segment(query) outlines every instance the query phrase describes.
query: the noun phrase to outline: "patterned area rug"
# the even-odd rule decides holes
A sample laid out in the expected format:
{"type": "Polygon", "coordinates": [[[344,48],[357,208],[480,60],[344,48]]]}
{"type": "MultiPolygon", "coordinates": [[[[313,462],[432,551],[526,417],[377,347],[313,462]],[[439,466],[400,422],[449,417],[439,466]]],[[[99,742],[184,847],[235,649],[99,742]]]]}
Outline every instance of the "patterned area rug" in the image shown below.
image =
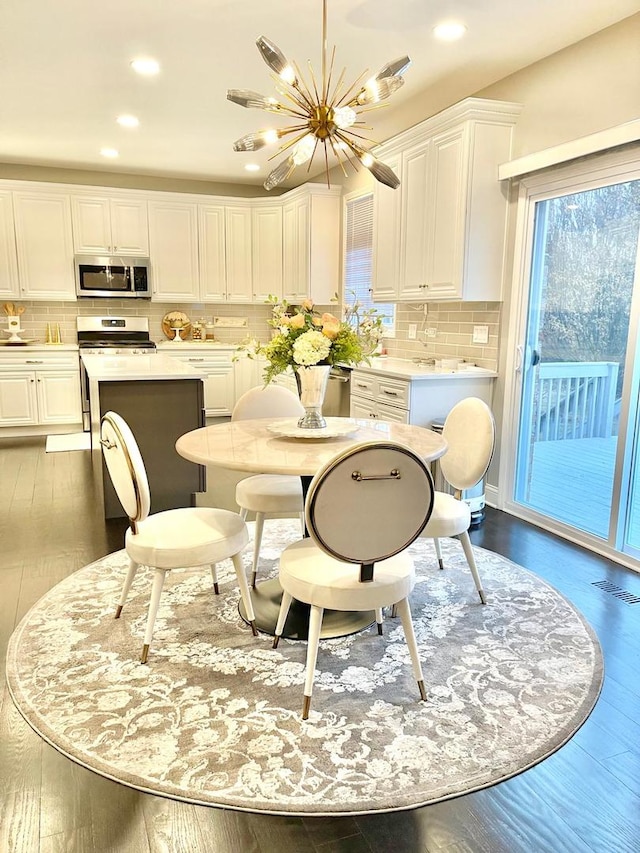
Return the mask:
{"type": "MultiPolygon", "coordinates": [[[[311,714],[308,722],[300,720],[306,642],[283,640],[275,651],[268,636],[253,637],[237,613],[238,595],[230,562],[220,565],[221,595],[214,597],[209,570],[184,570],[167,576],[148,666],[138,664],[150,591],[150,574],[140,571],[120,621],[112,619],[127,565],[125,551],[116,552],[72,575],[45,595],[24,618],[8,644],[7,679],[16,705],[37,733],[73,760],[105,776],[138,789],[194,803],[281,814],[314,815],[400,810],[431,803],[494,784],[533,766],[564,744],[587,718],[599,694],[603,675],[602,655],[592,629],[567,600],[532,573],[489,551],[474,548],[489,605],[481,606],[458,542],[443,541],[446,570],[438,571],[431,541],[420,540],[412,546],[418,578],[411,604],[429,699],[420,703],[399,621],[388,617],[383,638],[372,628],[350,637],[321,641],[311,714]]],[[[276,574],[279,550],[299,535],[296,521],[276,520],[266,523],[261,578],[276,574]]]]}

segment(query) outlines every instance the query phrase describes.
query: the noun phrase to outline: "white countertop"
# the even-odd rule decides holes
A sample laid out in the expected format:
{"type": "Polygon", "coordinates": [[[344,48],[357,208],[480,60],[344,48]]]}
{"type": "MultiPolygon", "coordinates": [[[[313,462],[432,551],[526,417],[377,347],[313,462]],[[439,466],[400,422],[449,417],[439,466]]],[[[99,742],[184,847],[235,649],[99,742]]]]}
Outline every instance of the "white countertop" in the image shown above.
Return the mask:
{"type": "Polygon", "coordinates": [[[241,344],[226,343],[215,341],[209,341],[203,340],[199,341],[189,340],[177,342],[170,340],[164,340],[156,343],[157,349],[167,349],[176,352],[183,350],[196,349],[207,349],[234,350],[241,344]]]}
{"type": "Polygon", "coordinates": [[[489,378],[495,378],[498,374],[493,371],[477,367],[471,367],[455,369],[438,368],[431,365],[419,364],[411,360],[389,357],[373,357],[370,365],[363,364],[353,368],[361,371],[396,378],[406,379],[412,381],[427,380],[489,378]]]}
{"type": "Polygon", "coordinates": [[[207,374],[198,368],[184,362],[159,353],[148,355],[114,356],[86,355],[81,356],[90,380],[95,381],[123,381],[146,380],[181,379],[204,379],[207,374]]]}

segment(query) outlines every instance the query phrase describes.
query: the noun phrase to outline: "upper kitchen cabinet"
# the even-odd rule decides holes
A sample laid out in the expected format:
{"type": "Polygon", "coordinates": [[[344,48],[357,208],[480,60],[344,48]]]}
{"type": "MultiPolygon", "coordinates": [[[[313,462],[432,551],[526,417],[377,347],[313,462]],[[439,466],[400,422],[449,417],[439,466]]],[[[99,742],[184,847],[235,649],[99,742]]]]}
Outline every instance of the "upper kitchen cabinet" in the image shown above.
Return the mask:
{"type": "Polygon", "coordinates": [[[198,205],[171,200],[153,200],[148,202],[149,224],[149,253],[151,265],[152,297],[153,301],[172,302],[200,302],[198,283],[198,205]]]}
{"type": "Polygon", "coordinates": [[[133,197],[103,197],[83,195],[71,197],[75,253],[81,254],[115,254],[147,257],[149,252],[148,217],[146,200],[133,197]]]}
{"type": "Polygon", "coordinates": [[[381,185],[374,187],[374,299],[381,301],[415,301],[442,300],[495,301],[502,299],[502,281],[507,219],[507,196],[498,179],[498,165],[510,158],[513,129],[521,107],[512,103],[469,98],[393,139],[378,154],[387,163],[394,159],[400,168],[401,186],[395,192],[381,185]]]}
{"type": "Polygon", "coordinates": [[[69,195],[32,191],[13,193],[16,240],[20,294],[20,298],[38,300],[76,300],[73,258],[71,208],[69,195]]]}
{"type": "Polygon", "coordinates": [[[253,277],[253,298],[255,302],[266,302],[270,294],[281,300],[283,292],[283,215],[282,204],[271,204],[262,206],[257,199],[252,212],[252,255],[253,277]]]}
{"type": "Polygon", "coordinates": [[[341,209],[340,188],[331,188],[310,184],[287,193],[283,200],[283,298],[292,303],[299,303],[309,297],[317,304],[328,304],[339,287],[340,277],[340,223],[341,209]]]}
{"type": "Polygon", "coordinates": [[[200,294],[202,302],[219,302],[248,303],[252,301],[252,264],[251,251],[252,229],[252,207],[247,204],[232,205],[199,205],[198,215],[199,231],[200,274],[200,294]]]}
{"type": "Polygon", "coordinates": [[[13,210],[12,194],[8,192],[0,192],[0,296],[19,297],[19,288],[13,210]]]}

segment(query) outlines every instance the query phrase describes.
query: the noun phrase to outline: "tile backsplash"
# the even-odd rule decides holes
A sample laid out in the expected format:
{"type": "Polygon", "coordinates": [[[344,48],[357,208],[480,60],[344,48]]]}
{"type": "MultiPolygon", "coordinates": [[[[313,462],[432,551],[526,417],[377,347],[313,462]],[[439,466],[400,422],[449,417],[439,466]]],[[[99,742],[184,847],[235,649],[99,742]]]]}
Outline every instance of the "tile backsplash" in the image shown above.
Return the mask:
{"type": "MultiPolygon", "coordinates": [[[[384,343],[389,355],[406,359],[456,357],[492,370],[497,369],[500,316],[501,303],[472,302],[447,303],[409,304],[398,304],[396,314],[396,338],[385,338],[384,343]],[[473,344],[473,327],[477,325],[488,326],[488,342],[484,344],[473,344]],[[409,339],[409,326],[416,324],[416,339],[409,339]],[[427,329],[436,329],[435,338],[427,337],[427,329]]],[[[20,301],[26,310],[21,318],[23,336],[44,342],[47,323],[59,323],[62,343],[76,343],[76,316],[148,316],[151,338],[156,341],[166,340],[161,324],[163,317],[170,311],[183,311],[192,321],[201,318],[210,320],[214,317],[247,317],[247,328],[216,328],[216,340],[226,343],[239,343],[248,336],[264,340],[269,337],[271,330],[267,322],[272,314],[269,305],[235,304],[189,304],[166,303],[114,298],[110,299],[86,299],[76,302],[20,301]]],[[[321,310],[335,312],[336,306],[316,306],[321,310]]]]}
{"type": "Polygon", "coordinates": [[[497,371],[501,302],[444,302],[419,304],[397,304],[396,309],[396,338],[384,338],[384,344],[389,355],[400,358],[431,358],[456,357],[478,366],[497,371]],[[473,342],[473,329],[479,325],[488,327],[488,343],[478,344],[473,342]],[[416,339],[409,339],[409,325],[416,325],[416,339]],[[427,337],[427,329],[436,329],[435,337],[427,337]]]}

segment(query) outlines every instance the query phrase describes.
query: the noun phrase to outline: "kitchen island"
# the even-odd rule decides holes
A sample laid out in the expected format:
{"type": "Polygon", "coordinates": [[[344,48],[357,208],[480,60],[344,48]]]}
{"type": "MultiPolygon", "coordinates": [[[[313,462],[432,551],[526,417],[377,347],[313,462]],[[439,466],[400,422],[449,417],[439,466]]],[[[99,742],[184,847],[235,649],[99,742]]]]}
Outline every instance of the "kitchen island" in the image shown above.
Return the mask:
{"type": "Polygon", "coordinates": [[[159,354],[116,356],[82,355],[89,383],[91,443],[94,471],[102,484],[105,518],[123,517],[124,513],[115,493],[104,464],[100,442],[100,425],[102,416],[108,411],[115,411],[127,421],[135,436],[145,463],[150,486],[152,512],[193,505],[194,494],[205,489],[204,468],[185,461],[175,452],[175,442],[180,435],[204,425],[203,381],[204,375],[198,368],[159,354]]]}

